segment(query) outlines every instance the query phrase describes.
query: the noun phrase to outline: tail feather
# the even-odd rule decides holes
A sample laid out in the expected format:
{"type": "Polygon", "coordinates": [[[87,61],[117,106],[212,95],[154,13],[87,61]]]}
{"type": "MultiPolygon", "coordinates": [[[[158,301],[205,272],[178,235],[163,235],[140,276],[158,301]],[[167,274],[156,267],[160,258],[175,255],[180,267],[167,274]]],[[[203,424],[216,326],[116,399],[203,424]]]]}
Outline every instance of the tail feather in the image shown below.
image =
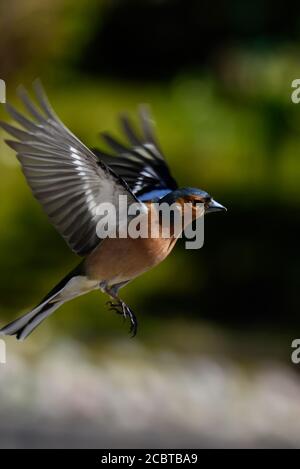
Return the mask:
{"type": "Polygon", "coordinates": [[[47,303],[47,301],[41,303],[32,310],[13,321],[8,324],[1,329],[0,330],[0,335],[13,335],[17,333],[19,329],[21,329],[38,314],[47,303]]]}
{"type": "Polygon", "coordinates": [[[17,339],[24,340],[40,323],[60,306],[64,302],[59,302],[51,303],[48,299],[47,301],[39,305],[31,311],[20,317],[15,320],[4,327],[0,331],[0,335],[16,335],[17,339]]]}
{"type": "Polygon", "coordinates": [[[80,287],[81,283],[86,282],[86,277],[82,275],[81,265],[79,265],[52,289],[49,293],[34,309],[0,329],[0,335],[16,335],[17,339],[23,340],[45,319],[57,309],[65,302],[75,297],[88,291],[88,288],[81,290],[80,287]],[[78,282],[78,290],[73,288],[70,289],[69,286],[75,278],[82,279],[78,282]]]}
{"type": "Polygon", "coordinates": [[[28,335],[32,333],[35,328],[44,320],[63,304],[63,302],[57,302],[55,303],[48,303],[26,323],[27,324],[19,329],[18,330],[16,336],[18,340],[24,340],[28,335]]]}

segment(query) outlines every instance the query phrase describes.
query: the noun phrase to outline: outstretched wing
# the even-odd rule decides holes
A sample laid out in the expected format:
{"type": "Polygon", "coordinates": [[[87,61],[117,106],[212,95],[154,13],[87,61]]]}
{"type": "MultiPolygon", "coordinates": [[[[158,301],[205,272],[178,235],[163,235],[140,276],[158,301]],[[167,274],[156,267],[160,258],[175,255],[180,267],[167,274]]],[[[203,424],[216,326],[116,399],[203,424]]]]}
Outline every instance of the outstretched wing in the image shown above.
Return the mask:
{"type": "Polygon", "coordinates": [[[149,200],[161,197],[167,193],[179,188],[176,182],[172,176],[155,136],[151,118],[147,108],[142,106],[139,113],[141,126],[143,133],[141,139],[136,133],[128,117],[124,115],[121,118],[121,125],[125,135],[130,143],[128,147],[124,145],[107,133],[102,133],[102,137],[116,155],[108,155],[100,150],[94,150],[101,160],[105,161],[116,173],[126,181],[134,194],[141,200],[149,200]]]}
{"type": "Polygon", "coordinates": [[[118,212],[118,203],[120,194],[127,196],[127,205],[138,201],[124,180],[119,176],[91,151],[61,122],[52,109],[39,82],[34,82],[34,88],[39,108],[32,102],[24,88],[19,89],[20,98],[33,119],[29,119],[7,104],[7,109],[12,118],[22,126],[23,130],[3,122],[0,125],[3,129],[13,136],[16,140],[7,140],[6,143],[15,150],[28,183],[34,195],[42,205],[50,220],[64,238],[73,251],[82,256],[88,254],[100,241],[96,232],[97,225],[103,217],[99,212],[99,203],[113,203],[118,212]]]}

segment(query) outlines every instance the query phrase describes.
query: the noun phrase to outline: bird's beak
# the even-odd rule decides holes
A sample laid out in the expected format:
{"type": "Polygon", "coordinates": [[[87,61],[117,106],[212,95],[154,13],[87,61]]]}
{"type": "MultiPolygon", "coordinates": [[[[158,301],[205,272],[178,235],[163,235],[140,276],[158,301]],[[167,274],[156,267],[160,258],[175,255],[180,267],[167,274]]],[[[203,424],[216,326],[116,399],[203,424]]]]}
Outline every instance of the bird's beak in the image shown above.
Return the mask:
{"type": "Polygon", "coordinates": [[[206,209],[205,213],[209,213],[223,211],[227,211],[227,209],[219,203],[213,199],[212,198],[208,205],[206,209]]]}

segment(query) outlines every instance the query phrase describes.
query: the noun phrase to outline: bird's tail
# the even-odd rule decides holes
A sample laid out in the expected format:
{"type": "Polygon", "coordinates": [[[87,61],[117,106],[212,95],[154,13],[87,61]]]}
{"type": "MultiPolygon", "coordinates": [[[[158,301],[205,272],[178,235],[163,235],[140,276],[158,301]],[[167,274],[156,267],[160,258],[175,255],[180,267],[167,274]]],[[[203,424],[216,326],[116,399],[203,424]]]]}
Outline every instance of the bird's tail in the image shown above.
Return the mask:
{"type": "Polygon", "coordinates": [[[64,303],[69,300],[84,293],[95,288],[95,285],[90,282],[82,273],[82,269],[80,264],[57,284],[39,304],[34,309],[0,329],[0,335],[16,335],[18,340],[23,340],[45,319],[50,315],[64,303]]]}

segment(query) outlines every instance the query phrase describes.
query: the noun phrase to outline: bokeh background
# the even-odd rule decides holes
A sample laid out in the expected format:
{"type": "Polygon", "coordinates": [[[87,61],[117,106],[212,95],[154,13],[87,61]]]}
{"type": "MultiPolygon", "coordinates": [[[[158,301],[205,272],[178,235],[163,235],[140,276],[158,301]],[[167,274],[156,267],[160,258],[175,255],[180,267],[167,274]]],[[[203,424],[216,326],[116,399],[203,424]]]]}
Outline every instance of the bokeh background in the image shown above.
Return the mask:
{"type": "MultiPolygon", "coordinates": [[[[200,251],[186,251],[182,241],[160,266],[141,277],[123,290],[123,296],[137,313],[140,321],[139,335],[133,341],[128,335],[128,325],[106,309],[104,295],[97,291],[63,306],[23,344],[7,337],[7,364],[0,364],[0,447],[193,447],[296,447],[300,445],[300,365],[291,364],[291,341],[300,336],[299,292],[300,176],[300,105],[291,103],[291,82],[299,77],[300,15],[299,6],[271,2],[226,0],[215,3],[198,0],[43,0],[0,0],[0,78],[6,80],[8,100],[17,105],[16,88],[21,82],[29,88],[36,77],[41,78],[55,110],[73,132],[92,148],[100,145],[99,132],[105,130],[118,131],[117,114],[127,109],[134,118],[138,103],[150,103],[157,125],[158,134],[169,163],[180,184],[204,188],[229,209],[226,215],[208,216],[205,223],[205,245],[200,251]]],[[[0,134],[0,311],[1,325],[35,305],[78,261],[51,225],[28,189],[13,152],[4,145],[4,132],[0,134]]],[[[0,117],[8,119],[1,104],[0,117]]]]}

